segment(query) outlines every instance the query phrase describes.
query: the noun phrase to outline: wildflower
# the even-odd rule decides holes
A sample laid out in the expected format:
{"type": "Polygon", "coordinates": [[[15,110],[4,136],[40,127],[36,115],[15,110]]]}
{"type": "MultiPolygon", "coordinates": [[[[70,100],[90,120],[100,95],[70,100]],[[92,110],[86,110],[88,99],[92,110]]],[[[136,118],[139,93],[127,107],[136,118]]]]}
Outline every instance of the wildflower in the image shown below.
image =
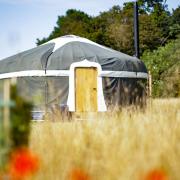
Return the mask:
{"type": "Polygon", "coordinates": [[[38,170],[39,165],[37,156],[36,156],[29,151],[29,150],[25,148],[21,148],[12,153],[12,155],[10,161],[9,167],[10,169],[10,173],[12,177],[12,179],[23,179],[27,176],[32,174],[38,170]]]}
{"type": "Polygon", "coordinates": [[[73,169],[70,173],[69,180],[90,180],[90,176],[84,171],[81,169],[73,169]]]}
{"type": "Polygon", "coordinates": [[[145,175],[145,180],[168,180],[167,176],[164,171],[160,170],[153,170],[149,172],[148,172],[146,176],[145,175]]]}

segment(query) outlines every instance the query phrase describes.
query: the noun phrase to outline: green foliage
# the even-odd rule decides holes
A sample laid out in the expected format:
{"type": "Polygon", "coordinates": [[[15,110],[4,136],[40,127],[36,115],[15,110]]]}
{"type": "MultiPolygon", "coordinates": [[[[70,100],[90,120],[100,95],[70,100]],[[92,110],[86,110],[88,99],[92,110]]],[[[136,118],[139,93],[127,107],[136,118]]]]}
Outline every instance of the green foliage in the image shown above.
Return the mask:
{"type": "Polygon", "coordinates": [[[174,10],[173,11],[172,15],[170,19],[170,31],[169,35],[174,38],[176,38],[179,33],[180,35],[180,6],[174,10]]]}
{"type": "Polygon", "coordinates": [[[151,71],[153,79],[153,95],[156,97],[176,97],[180,96],[180,45],[180,36],[178,39],[168,43],[167,45],[163,47],[159,47],[158,49],[153,51],[154,52],[147,51],[143,54],[142,58],[144,61],[148,69],[151,71]]]}
{"type": "MultiPolygon", "coordinates": [[[[18,96],[17,91],[15,86],[14,85],[11,89],[11,101],[7,103],[3,102],[3,99],[0,99],[0,170],[3,170],[6,166],[7,161],[8,163],[9,153],[12,151],[17,148],[28,145],[30,129],[31,111],[32,105],[20,97],[18,96]],[[8,106],[10,110],[10,121],[7,122],[8,119],[4,120],[3,113],[3,108],[7,106],[8,106]]],[[[2,88],[0,92],[2,93],[2,88]]],[[[0,83],[3,82],[5,81],[1,81],[0,83]]]]}
{"type": "Polygon", "coordinates": [[[180,26],[180,6],[177,7],[179,8],[173,9],[172,17],[171,18],[172,24],[179,24],[180,26]]]}
{"type": "Polygon", "coordinates": [[[9,151],[9,144],[7,144],[7,133],[6,135],[4,126],[3,122],[3,119],[2,114],[3,114],[2,112],[3,108],[1,105],[0,110],[0,170],[4,168],[5,163],[7,162],[7,155],[9,151]]]}
{"type": "Polygon", "coordinates": [[[165,10],[167,10],[167,7],[166,0],[138,0],[138,3],[140,7],[140,9],[144,10],[144,12],[149,13],[160,13],[165,10]]]}
{"type": "Polygon", "coordinates": [[[11,130],[11,135],[12,147],[15,148],[28,145],[30,129],[31,111],[32,107],[31,103],[27,102],[17,94],[17,90],[15,86],[14,85],[11,89],[11,98],[15,103],[16,104],[15,106],[11,108],[11,130]]]}

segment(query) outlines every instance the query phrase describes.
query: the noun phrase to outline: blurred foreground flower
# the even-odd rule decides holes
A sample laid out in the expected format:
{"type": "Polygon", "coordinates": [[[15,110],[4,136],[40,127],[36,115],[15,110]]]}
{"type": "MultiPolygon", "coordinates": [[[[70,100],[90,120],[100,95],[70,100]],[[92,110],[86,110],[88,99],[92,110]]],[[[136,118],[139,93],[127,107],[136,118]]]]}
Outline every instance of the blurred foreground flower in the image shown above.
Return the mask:
{"type": "Polygon", "coordinates": [[[161,170],[156,169],[154,170],[153,170],[147,173],[146,177],[145,175],[145,180],[168,180],[167,174],[163,171],[161,170]]]}
{"type": "Polygon", "coordinates": [[[70,173],[69,180],[90,180],[90,176],[86,173],[88,172],[83,171],[85,170],[79,169],[73,169],[70,173]]]}
{"type": "Polygon", "coordinates": [[[10,175],[12,179],[12,180],[16,179],[21,180],[25,178],[26,176],[31,175],[37,171],[39,167],[39,162],[38,157],[31,152],[30,151],[29,149],[25,148],[21,148],[16,150],[12,153],[12,155],[10,159],[9,165],[10,175]]]}

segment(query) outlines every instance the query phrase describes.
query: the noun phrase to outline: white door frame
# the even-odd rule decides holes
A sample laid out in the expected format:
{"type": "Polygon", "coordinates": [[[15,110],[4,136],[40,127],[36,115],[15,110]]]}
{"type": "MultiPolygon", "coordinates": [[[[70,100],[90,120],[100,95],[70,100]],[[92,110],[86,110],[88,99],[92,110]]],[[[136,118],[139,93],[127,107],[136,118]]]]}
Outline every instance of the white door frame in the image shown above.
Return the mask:
{"type": "Polygon", "coordinates": [[[85,60],[78,62],[72,63],[70,67],[69,85],[69,92],[68,97],[67,104],[69,108],[69,112],[70,111],[74,112],[75,110],[75,68],[80,67],[96,67],[98,72],[97,81],[97,99],[98,111],[101,112],[107,111],[107,108],[105,103],[103,91],[102,84],[102,77],[100,75],[102,70],[101,65],[95,62],[91,62],[85,59],[85,60]]]}

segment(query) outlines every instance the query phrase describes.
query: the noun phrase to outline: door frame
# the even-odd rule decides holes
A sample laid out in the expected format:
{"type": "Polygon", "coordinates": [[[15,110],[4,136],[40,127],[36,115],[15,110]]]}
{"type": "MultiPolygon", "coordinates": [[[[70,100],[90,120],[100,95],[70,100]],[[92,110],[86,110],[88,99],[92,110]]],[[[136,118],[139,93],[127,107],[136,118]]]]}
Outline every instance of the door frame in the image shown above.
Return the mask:
{"type": "Polygon", "coordinates": [[[105,103],[103,91],[102,84],[102,77],[100,76],[102,69],[99,63],[93,62],[91,62],[86,59],[85,60],[78,62],[72,63],[70,67],[69,82],[69,92],[68,97],[67,104],[69,108],[69,111],[75,112],[75,68],[80,67],[93,67],[97,68],[97,107],[99,112],[102,112],[107,111],[107,108],[105,103]]]}

